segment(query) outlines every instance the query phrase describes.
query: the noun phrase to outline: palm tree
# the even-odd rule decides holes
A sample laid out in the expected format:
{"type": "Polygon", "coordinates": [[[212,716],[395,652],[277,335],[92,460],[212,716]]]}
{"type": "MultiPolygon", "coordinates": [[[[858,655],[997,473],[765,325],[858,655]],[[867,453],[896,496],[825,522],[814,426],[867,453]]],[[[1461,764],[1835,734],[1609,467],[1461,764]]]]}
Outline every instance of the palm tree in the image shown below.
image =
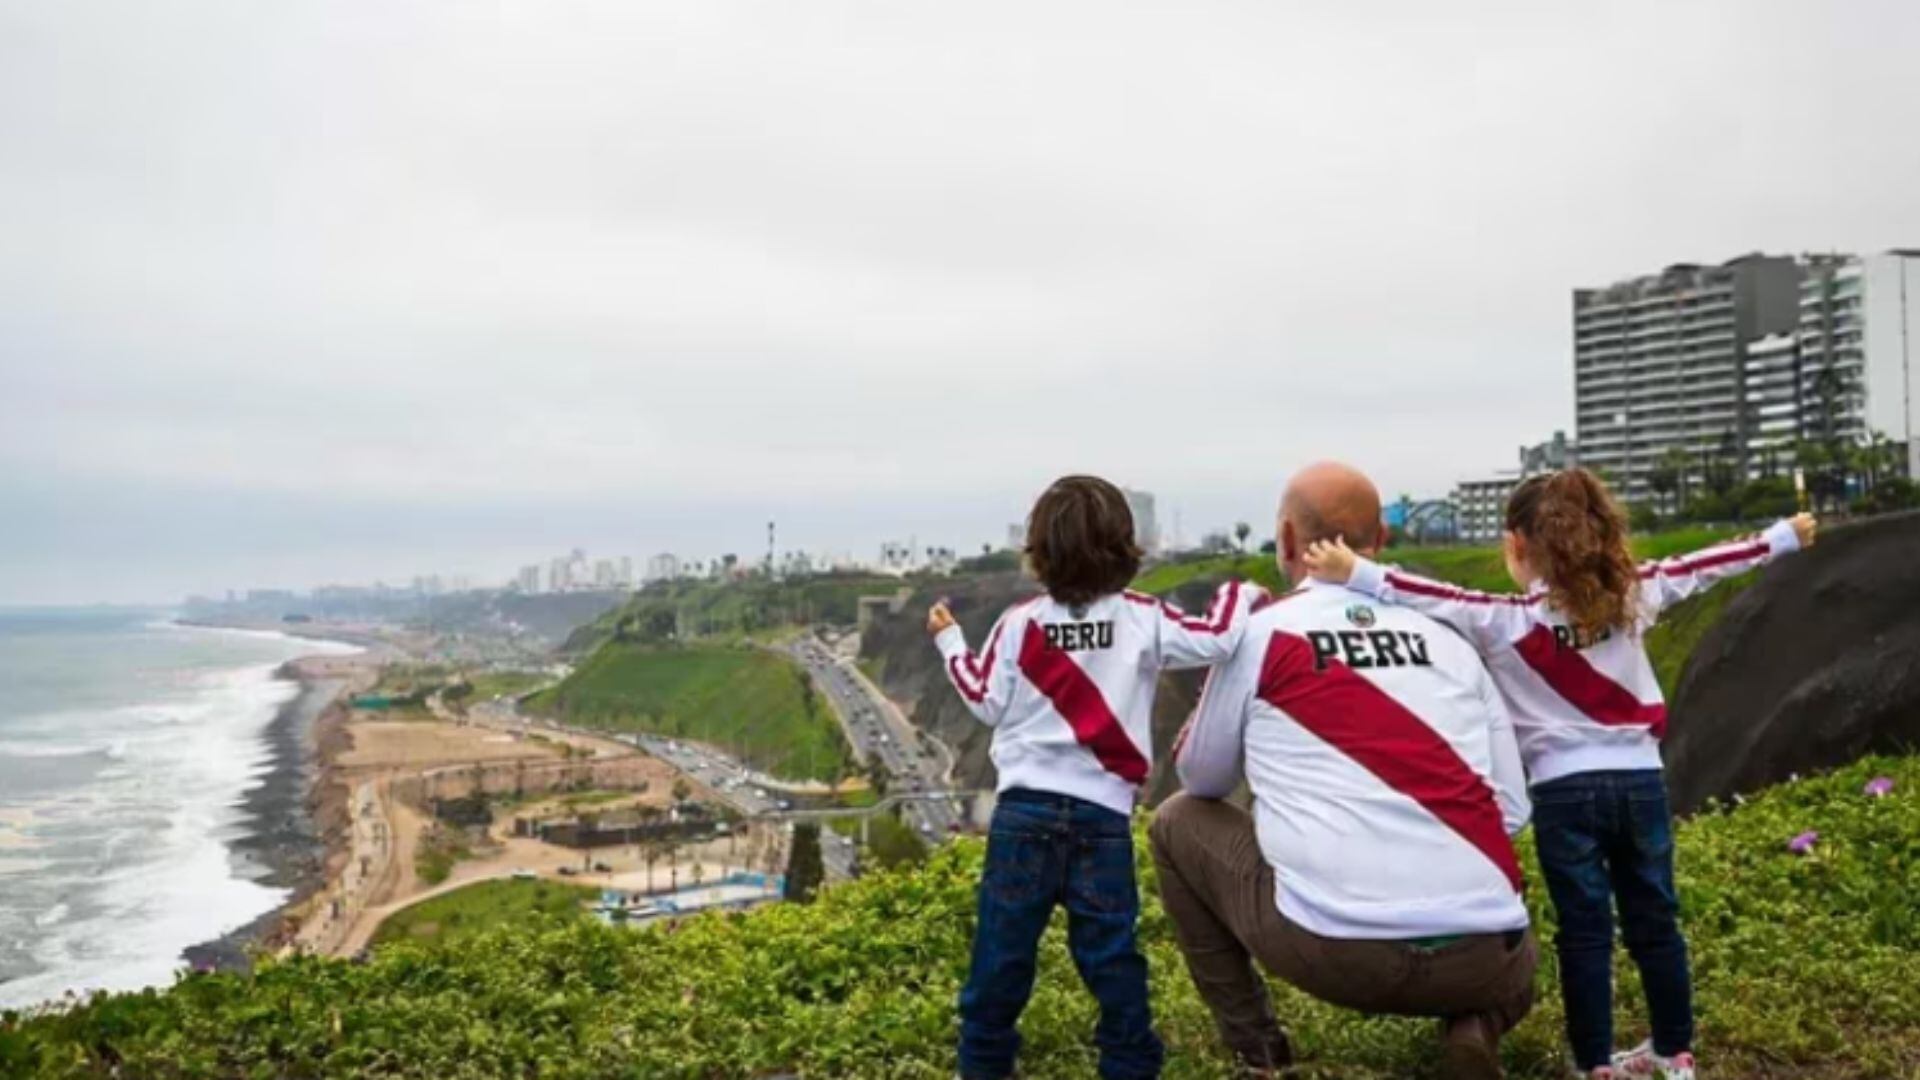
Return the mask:
{"type": "Polygon", "coordinates": [[[1234,533],[1239,550],[1245,554],[1247,540],[1252,530],[1250,524],[1244,521],[1235,523],[1234,533]]]}
{"type": "Polygon", "coordinates": [[[1669,448],[1658,458],[1658,467],[1670,470],[1675,479],[1674,484],[1675,495],[1674,512],[1676,516],[1683,511],[1689,500],[1689,473],[1691,461],[1688,451],[1683,446],[1674,446],[1669,448]]]}

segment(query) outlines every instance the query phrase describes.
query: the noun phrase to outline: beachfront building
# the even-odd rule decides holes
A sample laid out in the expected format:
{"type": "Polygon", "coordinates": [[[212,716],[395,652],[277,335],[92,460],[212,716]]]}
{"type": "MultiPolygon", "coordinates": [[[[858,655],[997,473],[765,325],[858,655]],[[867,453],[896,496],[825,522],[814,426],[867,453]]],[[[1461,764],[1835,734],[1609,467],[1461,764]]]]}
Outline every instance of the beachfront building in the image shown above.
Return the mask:
{"type": "Polygon", "coordinates": [[[1156,516],[1154,496],[1148,492],[1122,488],[1123,493],[1134,521],[1135,541],[1142,551],[1151,554],[1159,550],[1160,540],[1156,516]]]}
{"type": "Polygon", "coordinates": [[[647,561],[644,580],[647,582],[670,581],[678,579],[682,573],[682,562],[676,555],[669,553],[662,553],[654,555],[647,561]]]}
{"type": "Polygon", "coordinates": [[[1521,478],[1514,475],[1459,481],[1450,497],[1455,510],[1456,538],[1465,543],[1490,543],[1499,540],[1504,527],[1504,511],[1507,498],[1521,478]]]}
{"type": "Polygon", "coordinates": [[[1803,439],[1861,444],[1880,434],[1906,445],[1906,466],[1909,476],[1920,476],[1920,343],[1913,339],[1920,334],[1920,249],[1905,249],[1864,257],[1843,256],[1812,259],[1800,290],[1798,333],[1799,428],[1803,439]]]}
{"type": "Polygon", "coordinates": [[[1455,538],[1465,543],[1488,543],[1498,540],[1504,529],[1504,515],[1507,498],[1521,480],[1540,473],[1554,471],[1580,464],[1577,446],[1568,440],[1564,431],[1556,430],[1550,440],[1534,445],[1523,445],[1517,449],[1518,468],[1511,472],[1502,472],[1490,477],[1459,481],[1449,499],[1454,511],[1455,538]]]}
{"type": "Polygon", "coordinates": [[[1659,272],[1573,293],[1576,435],[1583,463],[1606,474],[1628,502],[1646,501],[1652,494],[1649,478],[1667,452],[1677,447],[1703,463],[1729,444],[1743,453],[1742,380],[1750,347],[1770,335],[1793,332],[1800,321],[1801,264],[1791,257],[1751,254],[1717,265],[1677,264],[1659,272]]]}
{"type": "Polygon", "coordinates": [[[1794,444],[1804,436],[1804,422],[1798,335],[1786,333],[1767,336],[1749,345],[1743,364],[1743,395],[1745,403],[1747,476],[1751,479],[1779,473],[1792,467],[1794,444]]]}

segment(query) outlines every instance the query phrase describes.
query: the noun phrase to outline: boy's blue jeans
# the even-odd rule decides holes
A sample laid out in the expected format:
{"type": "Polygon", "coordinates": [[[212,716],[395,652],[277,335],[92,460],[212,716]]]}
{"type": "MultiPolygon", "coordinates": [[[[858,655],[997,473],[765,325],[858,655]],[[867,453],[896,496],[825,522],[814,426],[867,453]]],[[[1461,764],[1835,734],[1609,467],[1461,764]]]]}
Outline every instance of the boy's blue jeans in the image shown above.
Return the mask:
{"type": "Polygon", "coordinates": [[[1617,904],[1623,940],[1641,975],[1648,1003],[1655,1052],[1669,1056],[1692,1048],[1693,1024],[1687,945],[1679,930],[1673,868],[1673,831],[1663,774],[1658,769],[1578,773],[1532,787],[1533,821],[1542,870],[1558,919],[1557,949],[1568,1036],[1578,1069],[1585,1071],[1608,1063],[1612,1052],[1612,982],[1613,912],[1617,904]]]}
{"type": "Polygon", "coordinates": [[[1139,905],[1128,817],[1070,796],[1014,788],[1000,794],[990,829],[969,978],[960,996],[959,1073],[967,1080],[997,1080],[1012,1075],[1020,1038],[1015,1027],[1033,988],[1038,942],[1057,903],[1068,910],[1068,946],[1083,980],[1098,1002],[1101,1015],[1095,1033],[1102,1077],[1115,1080],[1158,1077],[1164,1048],[1152,1028],[1146,963],[1135,942],[1139,905]]]}

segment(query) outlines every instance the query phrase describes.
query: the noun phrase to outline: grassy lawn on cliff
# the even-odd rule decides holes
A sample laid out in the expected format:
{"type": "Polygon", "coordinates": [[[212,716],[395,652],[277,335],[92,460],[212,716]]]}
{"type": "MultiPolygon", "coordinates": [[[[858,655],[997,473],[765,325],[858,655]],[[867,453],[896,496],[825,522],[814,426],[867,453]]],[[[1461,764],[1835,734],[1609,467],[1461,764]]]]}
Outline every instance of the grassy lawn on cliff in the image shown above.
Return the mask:
{"type": "Polygon", "coordinates": [[[393,913],[381,926],[374,939],[374,945],[381,946],[400,941],[433,942],[445,947],[502,927],[551,924],[586,917],[585,904],[598,896],[598,888],[543,881],[508,880],[479,881],[393,913]]]}
{"type": "Polygon", "coordinates": [[[775,776],[832,780],[851,767],[844,738],[829,704],[812,689],[803,670],[783,655],[757,647],[645,645],[610,640],[561,683],[527,702],[531,712],[559,717],[570,723],[619,731],[640,731],[705,742],[740,754],[747,762],[775,776]]]}
{"type": "MultiPolygon", "coordinates": [[[[364,964],[308,958],[264,963],[256,973],[190,976],[170,990],[102,997],[55,1016],[0,1018],[0,1075],[11,1077],[349,1076],[746,1077],[794,1072],[806,1077],[943,1078],[953,1075],[954,998],[966,968],[982,844],[967,839],[941,849],[927,865],[835,886],[812,906],[780,905],[743,915],[705,915],[670,929],[619,929],[528,905],[499,926],[437,941],[409,940],[435,911],[425,906],[364,964]]],[[[1702,1060],[1714,1076],[1767,1080],[1812,1076],[1835,1080],[1915,1076],[1920,1063],[1920,861],[1920,758],[1878,758],[1773,790],[1681,823],[1678,880],[1695,966],[1702,1060]],[[1790,854],[1786,842],[1806,829],[1820,833],[1811,856],[1790,854]],[[1885,798],[1866,795],[1867,781],[1884,774],[1895,782],[1885,798]]],[[[1365,1017],[1323,1005],[1280,987],[1275,1000],[1312,1077],[1394,1080],[1431,1077],[1431,1022],[1365,1017]]],[[[1093,1077],[1095,1004],[1075,977],[1058,920],[1043,941],[1037,990],[1024,1020],[1023,1074],[1036,1079],[1093,1077]]],[[[1167,1075],[1175,1080],[1229,1075],[1210,1020],[1182,966],[1142,851],[1142,942],[1150,962],[1157,1025],[1170,1048],[1167,1075]]],[[[1521,1080],[1563,1077],[1554,965],[1544,949],[1538,1007],[1504,1047],[1511,1076],[1521,1080]]],[[[1623,1046],[1647,1029],[1634,975],[1620,956],[1618,1022],[1623,1046]]],[[[463,891],[447,901],[463,912],[490,894],[463,891]]],[[[1529,898],[1542,903],[1536,872],[1529,898]]]]}

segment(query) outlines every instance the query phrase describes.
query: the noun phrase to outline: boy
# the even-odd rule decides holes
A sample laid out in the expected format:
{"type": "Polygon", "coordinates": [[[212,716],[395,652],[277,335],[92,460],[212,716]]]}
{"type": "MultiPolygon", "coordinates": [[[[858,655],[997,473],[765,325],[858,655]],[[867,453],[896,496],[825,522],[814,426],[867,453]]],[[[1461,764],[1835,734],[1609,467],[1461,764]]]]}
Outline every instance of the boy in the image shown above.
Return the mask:
{"type": "Polygon", "coordinates": [[[1157,1077],[1164,1051],[1152,1028],[1145,962],[1135,943],[1138,903],[1129,815],[1151,768],[1151,714],[1159,670],[1221,663],[1233,653],[1256,590],[1232,581],[1221,587],[1206,617],[1193,618],[1161,600],[1125,589],[1140,568],[1132,515],[1120,490],[1095,476],[1068,476],[1053,483],[1037,501],[1028,519],[1025,561],[1047,592],[1003,612],[977,655],[943,603],[932,607],[927,622],[953,684],[972,714],[995,730],[990,754],[998,772],[998,804],[991,823],[969,979],[960,997],[959,1074],[967,1080],[999,1080],[1012,1074],[1020,1040],[1015,1027],[1032,989],[1038,940],[1056,903],[1067,908],[1069,949],[1102,1014],[1096,1032],[1101,1075],[1109,1080],[1157,1077]]]}

